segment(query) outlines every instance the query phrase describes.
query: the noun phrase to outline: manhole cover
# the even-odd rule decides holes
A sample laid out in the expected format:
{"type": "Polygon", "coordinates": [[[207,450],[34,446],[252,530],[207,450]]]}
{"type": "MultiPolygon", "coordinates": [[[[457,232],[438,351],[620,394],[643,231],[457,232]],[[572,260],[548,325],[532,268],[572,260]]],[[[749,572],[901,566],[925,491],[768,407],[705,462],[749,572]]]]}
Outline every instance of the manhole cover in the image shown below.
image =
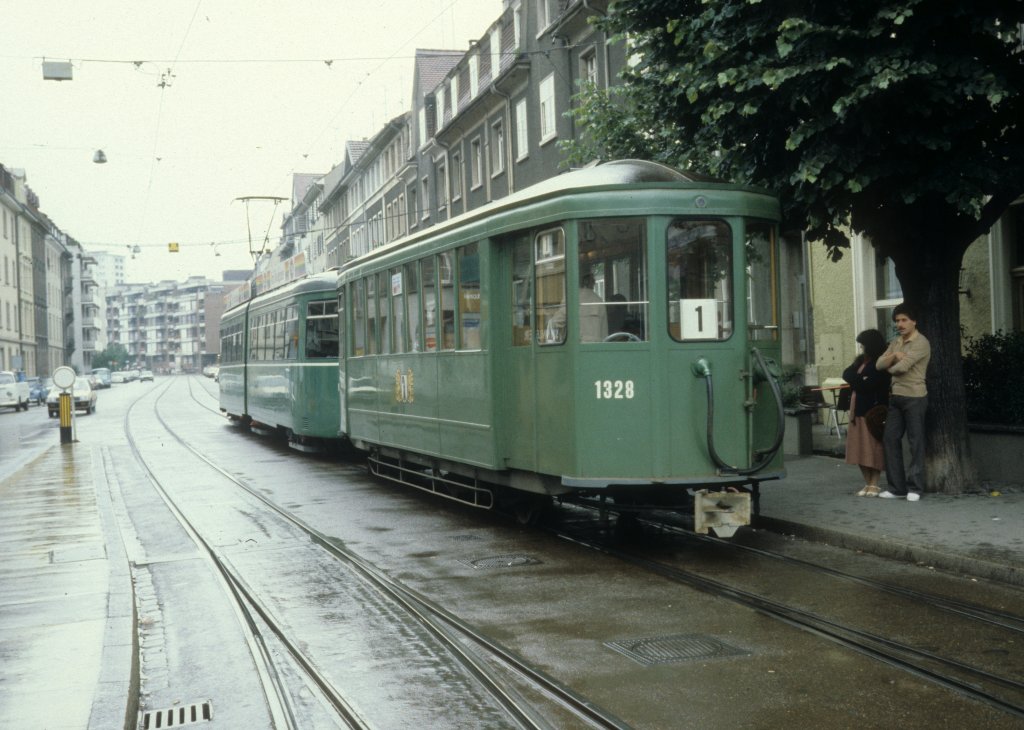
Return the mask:
{"type": "Polygon", "coordinates": [[[509,554],[470,559],[459,561],[475,569],[500,568],[516,567],[530,565],[536,565],[542,562],[527,555],[519,554],[509,554]]]}
{"type": "Polygon", "coordinates": [[[703,635],[671,635],[614,641],[604,643],[610,648],[621,653],[643,665],[650,665],[704,659],[748,655],[750,653],[727,644],[714,637],[703,635]]]}

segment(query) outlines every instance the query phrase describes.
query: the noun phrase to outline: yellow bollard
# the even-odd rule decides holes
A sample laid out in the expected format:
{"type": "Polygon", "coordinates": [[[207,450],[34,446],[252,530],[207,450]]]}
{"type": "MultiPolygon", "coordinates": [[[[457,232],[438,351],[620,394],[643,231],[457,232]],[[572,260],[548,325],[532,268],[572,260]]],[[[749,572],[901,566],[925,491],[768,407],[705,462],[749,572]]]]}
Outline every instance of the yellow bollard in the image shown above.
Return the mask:
{"type": "Polygon", "coordinates": [[[73,405],[72,394],[68,392],[61,392],[59,396],[59,408],[60,442],[62,444],[71,443],[73,439],[72,434],[72,427],[73,405]]]}

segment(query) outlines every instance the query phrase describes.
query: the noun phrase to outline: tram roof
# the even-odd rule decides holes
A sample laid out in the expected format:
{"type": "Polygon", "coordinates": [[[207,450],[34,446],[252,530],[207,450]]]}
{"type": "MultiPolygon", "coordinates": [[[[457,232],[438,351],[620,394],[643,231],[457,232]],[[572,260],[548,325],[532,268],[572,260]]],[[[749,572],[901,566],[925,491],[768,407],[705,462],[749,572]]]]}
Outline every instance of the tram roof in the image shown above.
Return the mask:
{"type": "Polygon", "coordinates": [[[601,191],[632,186],[729,189],[762,195],[771,195],[770,191],[759,187],[739,185],[720,179],[690,171],[682,171],[657,162],[633,159],[625,159],[606,162],[554,176],[510,195],[466,212],[422,231],[399,239],[371,251],[343,265],[342,272],[370,260],[404,248],[420,241],[459,227],[500,211],[564,194],[601,191]]]}
{"type": "Polygon", "coordinates": [[[335,291],[339,272],[337,268],[332,268],[325,272],[310,275],[291,281],[267,291],[261,293],[232,307],[226,314],[235,310],[244,308],[249,305],[255,305],[266,301],[305,293],[323,291],[335,291]]]}

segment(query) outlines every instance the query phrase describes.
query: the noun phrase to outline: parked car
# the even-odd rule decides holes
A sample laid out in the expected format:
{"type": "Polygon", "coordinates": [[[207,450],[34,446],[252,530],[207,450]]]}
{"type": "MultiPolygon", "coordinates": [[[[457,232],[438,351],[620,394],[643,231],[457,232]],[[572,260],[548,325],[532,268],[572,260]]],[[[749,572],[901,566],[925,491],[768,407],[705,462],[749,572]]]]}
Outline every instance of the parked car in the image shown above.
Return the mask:
{"type": "Polygon", "coordinates": [[[107,388],[111,387],[112,377],[111,371],[107,368],[103,367],[93,368],[92,373],[96,381],[96,387],[101,388],[107,388]]]}
{"type": "Polygon", "coordinates": [[[152,371],[147,369],[139,370],[139,381],[154,381],[154,375],[152,371]]]}
{"type": "MultiPolygon", "coordinates": [[[[72,391],[73,405],[74,410],[81,410],[87,413],[94,413],[96,409],[97,392],[92,386],[88,378],[80,376],[76,378],[72,391]]],[[[59,415],[59,400],[61,389],[57,387],[51,388],[47,397],[47,406],[49,417],[53,418],[59,415]]]]}
{"type": "Polygon", "coordinates": [[[48,389],[41,378],[38,377],[28,378],[29,388],[29,396],[32,403],[39,405],[45,403],[48,389]]]}
{"type": "Polygon", "coordinates": [[[16,411],[23,409],[28,411],[30,400],[30,386],[26,380],[18,380],[14,372],[8,371],[0,371],[0,408],[11,407],[16,411]]]}
{"type": "Polygon", "coordinates": [[[114,384],[118,384],[128,382],[127,374],[123,371],[118,371],[111,374],[111,382],[114,384]]]}
{"type": "Polygon", "coordinates": [[[204,376],[212,378],[216,380],[219,374],[219,366],[215,364],[211,364],[213,365],[208,365],[203,368],[202,373],[204,376]]]}

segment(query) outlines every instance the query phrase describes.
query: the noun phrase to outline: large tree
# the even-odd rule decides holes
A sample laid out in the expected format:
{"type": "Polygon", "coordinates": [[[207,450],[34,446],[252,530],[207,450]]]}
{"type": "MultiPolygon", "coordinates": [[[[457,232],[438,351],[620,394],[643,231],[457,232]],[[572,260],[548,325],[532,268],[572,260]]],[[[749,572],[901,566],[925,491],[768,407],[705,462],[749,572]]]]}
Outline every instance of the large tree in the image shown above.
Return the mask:
{"type": "Polygon", "coordinates": [[[640,156],[699,168],[723,178],[766,186],[782,196],[787,225],[824,244],[833,260],[841,257],[851,231],[865,235],[879,253],[892,259],[907,302],[920,311],[919,326],[933,344],[929,379],[928,488],[954,494],[975,479],[968,455],[960,343],[958,278],[965,249],[988,231],[1024,189],[1024,54],[1020,51],[1024,1],[982,0],[964,4],[940,0],[859,0],[850,3],[801,0],[617,0],[599,24],[626,39],[635,54],[621,85],[606,92],[584,91],[576,115],[588,134],[576,157],[640,156]]]}

